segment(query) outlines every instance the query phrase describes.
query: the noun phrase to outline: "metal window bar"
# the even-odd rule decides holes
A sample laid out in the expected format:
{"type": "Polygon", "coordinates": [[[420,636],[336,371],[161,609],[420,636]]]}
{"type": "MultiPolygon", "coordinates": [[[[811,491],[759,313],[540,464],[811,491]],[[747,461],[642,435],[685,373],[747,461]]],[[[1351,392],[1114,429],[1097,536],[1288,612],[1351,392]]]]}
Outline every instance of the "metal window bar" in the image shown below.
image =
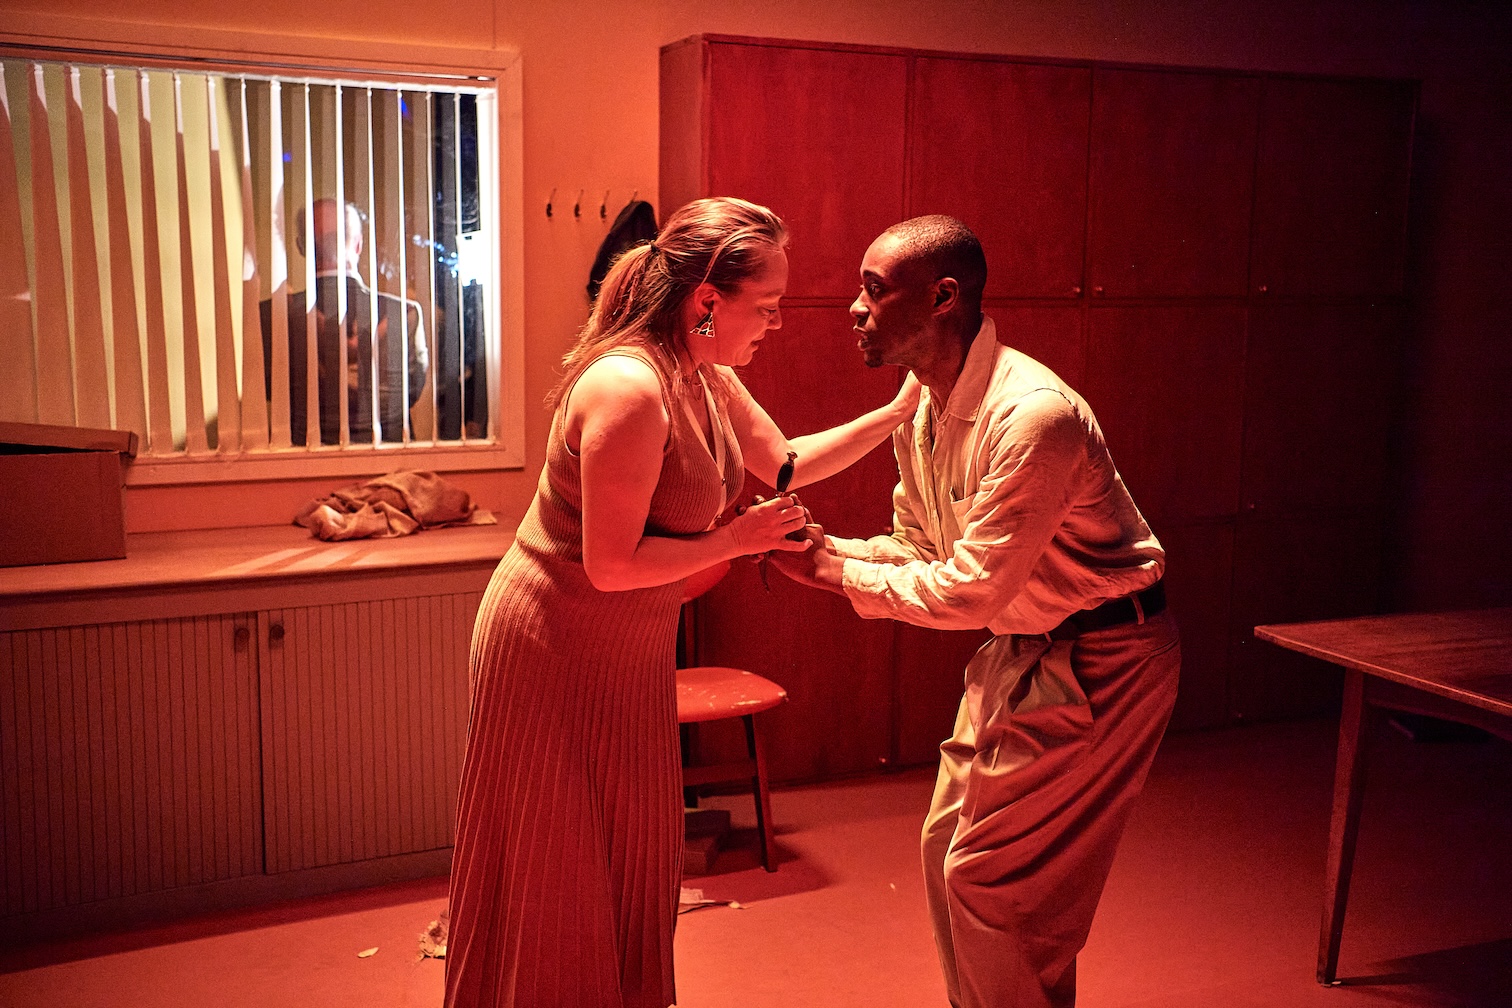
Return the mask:
{"type": "Polygon", "coordinates": [[[456,131],[455,100],[449,96],[433,95],[433,102],[434,197],[428,214],[432,217],[431,238],[437,265],[435,284],[436,297],[437,369],[437,437],[442,440],[461,440],[465,432],[461,397],[463,370],[461,350],[461,314],[456,280],[458,223],[456,213],[457,204],[456,131]]]}
{"type": "Polygon", "coordinates": [[[414,100],[412,107],[422,115],[423,132],[420,143],[414,146],[414,157],[418,165],[416,176],[424,178],[424,187],[415,193],[416,225],[424,228],[420,245],[424,252],[418,288],[425,300],[424,305],[431,323],[432,364],[429,380],[429,441],[434,444],[440,441],[440,410],[439,393],[442,355],[438,309],[436,301],[436,247],[433,201],[435,170],[432,152],[435,148],[435,127],[432,103],[428,95],[412,93],[414,100]]]}
{"type": "Polygon", "coordinates": [[[453,94],[452,99],[452,168],[455,174],[453,189],[454,202],[451,208],[451,219],[454,223],[446,235],[452,252],[452,283],[454,287],[455,311],[457,322],[455,329],[456,341],[455,353],[458,361],[458,383],[457,394],[459,421],[458,438],[465,441],[467,437],[467,390],[468,362],[466,351],[466,313],[462,279],[462,258],[461,239],[463,220],[461,94],[453,94]]]}
{"type": "Polygon", "coordinates": [[[361,125],[353,130],[354,201],[361,207],[362,256],[361,261],[367,275],[365,298],[369,326],[367,342],[359,344],[359,368],[365,375],[366,393],[362,407],[370,418],[368,443],[376,445],[390,438],[394,431],[384,429],[384,414],[380,402],[383,385],[387,332],[380,312],[382,307],[378,294],[380,286],[374,164],[371,87],[353,91],[353,110],[361,125]]]}
{"type": "Polygon", "coordinates": [[[317,285],[314,249],[313,193],[314,185],[311,85],[304,84],[299,93],[301,157],[297,159],[303,166],[303,184],[299,191],[301,212],[296,215],[296,224],[302,234],[300,238],[304,267],[304,315],[295,322],[297,331],[304,334],[304,368],[306,377],[303,387],[304,406],[302,411],[304,429],[299,443],[309,448],[321,444],[320,422],[318,336],[316,329],[315,304],[317,285]]]}

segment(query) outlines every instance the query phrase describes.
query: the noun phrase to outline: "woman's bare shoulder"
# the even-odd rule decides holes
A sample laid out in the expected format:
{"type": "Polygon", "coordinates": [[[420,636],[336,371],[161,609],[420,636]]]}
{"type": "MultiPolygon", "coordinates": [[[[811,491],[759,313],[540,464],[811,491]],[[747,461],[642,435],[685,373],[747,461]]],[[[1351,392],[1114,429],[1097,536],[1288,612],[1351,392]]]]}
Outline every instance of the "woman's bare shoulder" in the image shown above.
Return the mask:
{"type": "Polygon", "coordinates": [[[575,384],[569,402],[569,414],[591,414],[608,423],[633,418],[658,419],[665,423],[668,416],[663,395],[661,379],[653,365],[641,356],[629,353],[610,352],[599,357],[587,366],[575,384]]]}

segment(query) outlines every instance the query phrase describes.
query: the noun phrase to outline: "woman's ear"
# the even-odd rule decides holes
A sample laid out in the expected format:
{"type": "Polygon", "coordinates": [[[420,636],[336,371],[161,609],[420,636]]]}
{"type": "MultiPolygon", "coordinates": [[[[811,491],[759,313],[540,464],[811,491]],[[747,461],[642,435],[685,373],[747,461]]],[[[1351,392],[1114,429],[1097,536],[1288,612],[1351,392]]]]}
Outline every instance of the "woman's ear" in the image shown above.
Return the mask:
{"type": "Polygon", "coordinates": [[[719,290],[708,282],[703,282],[695,290],[692,297],[692,303],[700,317],[711,311],[720,298],[719,290]]]}

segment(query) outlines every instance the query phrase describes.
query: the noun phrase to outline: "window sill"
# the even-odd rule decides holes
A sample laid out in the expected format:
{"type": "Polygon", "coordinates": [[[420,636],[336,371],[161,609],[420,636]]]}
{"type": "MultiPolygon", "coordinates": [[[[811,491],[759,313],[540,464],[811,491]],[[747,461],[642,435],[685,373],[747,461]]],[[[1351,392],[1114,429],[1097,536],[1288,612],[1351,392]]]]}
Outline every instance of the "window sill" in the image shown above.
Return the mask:
{"type": "Polygon", "coordinates": [[[513,539],[514,529],[499,525],[431,529],[404,537],[323,542],[296,525],[129,534],[125,559],[5,568],[0,568],[0,632],[259,610],[355,600],[481,590],[513,539]]]}
{"type": "Polygon", "coordinates": [[[338,476],[378,475],[399,470],[449,472],[524,468],[524,460],[519,450],[494,444],[371,448],[350,446],[325,450],[300,448],[272,452],[163,458],[139,457],[125,468],[126,486],[155,486],[246,482],[338,476]]]}

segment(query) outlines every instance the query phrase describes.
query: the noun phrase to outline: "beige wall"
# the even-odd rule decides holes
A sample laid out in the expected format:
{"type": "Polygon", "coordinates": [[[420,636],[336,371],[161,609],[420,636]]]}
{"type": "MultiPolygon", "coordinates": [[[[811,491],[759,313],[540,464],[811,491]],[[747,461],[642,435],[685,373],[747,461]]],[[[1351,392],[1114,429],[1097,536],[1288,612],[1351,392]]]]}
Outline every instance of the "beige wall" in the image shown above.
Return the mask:
{"type": "MultiPolygon", "coordinates": [[[[1512,453],[1505,403],[1512,376],[1505,357],[1512,202],[1503,190],[1512,146],[1512,28],[1501,4],[1375,0],[1321,4],[1308,0],[934,0],[704,0],[624,0],[620,2],[465,0],[440,5],[401,0],[270,0],[242,6],[191,0],[115,0],[110,16],[135,22],[265,31],[271,25],[316,35],[444,45],[513,47],[521,53],[524,73],[526,383],[528,464],[523,472],[458,477],[485,503],[513,522],[527,506],[543,453],[547,417],[537,405],[553,380],[553,368],[585,314],[583,284],[606,225],[595,212],[607,188],[612,216],[634,190],[657,203],[657,47],[696,32],[714,32],[1027,55],[1289,71],[1420,77],[1424,82],[1413,248],[1420,327],[1403,449],[1402,603],[1452,605],[1508,599],[1512,548],[1494,509],[1507,505],[1507,460],[1512,453]],[[545,218],[544,203],[553,186],[567,208],[581,187],[591,211],[545,218]]],[[[274,522],[333,480],[268,487],[133,491],[128,517],[132,528],[274,522]]],[[[0,0],[0,23],[8,12],[99,17],[100,0],[0,0]]]]}

